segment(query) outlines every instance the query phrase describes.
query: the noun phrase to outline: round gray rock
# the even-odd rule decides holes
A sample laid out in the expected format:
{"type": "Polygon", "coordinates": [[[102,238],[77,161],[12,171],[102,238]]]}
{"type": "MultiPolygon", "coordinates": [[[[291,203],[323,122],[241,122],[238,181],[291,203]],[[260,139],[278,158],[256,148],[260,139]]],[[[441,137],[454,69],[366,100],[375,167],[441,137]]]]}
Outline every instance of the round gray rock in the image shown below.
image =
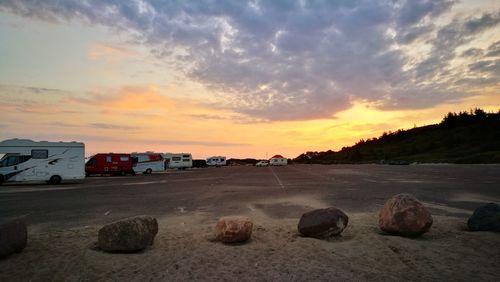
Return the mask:
{"type": "Polygon", "coordinates": [[[491,231],[500,232],[500,205],[493,203],[489,203],[478,208],[474,211],[473,215],[469,218],[468,222],[468,226],[469,230],[474,231],[491,231]]]}
{"type": "Polygon", "coordinates": [[[347,227],[348,221],[348,216],[341,210],[335,207],[328,207],[330,208],[320,209],[314,210],[303,214],[298,224],[298,231],[303,235],[307,237],[312,237],[322,239],[338,235],[347,227]]]}
{"type": "Polygon", "coordinates": [[[14,253],[18,253],[22,251],[26,247],[27,243],[27,227],[24,221],[25,220],[17,219],[0,224],[0,258],[6,257],[14,253]]]}
{"type": "Polygon", "coordinates": [[[158,224],[155,218],[147,216],[137,216],[118,221],[107,225],[101,228],[98,233],[98,245],[100,249],[109,252],[133,252],[140,251],[153,244],[155,236],[158,232],[158,224]]]}

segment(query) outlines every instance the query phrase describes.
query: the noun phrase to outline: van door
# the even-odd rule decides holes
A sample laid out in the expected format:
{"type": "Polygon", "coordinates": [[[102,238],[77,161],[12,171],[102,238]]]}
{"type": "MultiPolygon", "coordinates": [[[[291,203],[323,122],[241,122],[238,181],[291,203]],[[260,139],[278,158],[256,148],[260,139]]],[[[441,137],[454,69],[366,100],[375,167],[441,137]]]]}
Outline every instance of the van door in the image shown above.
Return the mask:
{"type": "Polygon", "coordinates": [[[18,167],[18,156],[16,155],[10,155],[12,156],[7,156],[3,158],[0,162],[0,171],[4,178],[5,183],[6,182],[12,182],[19,181],[18,175],[20,171],[18,167]]]}

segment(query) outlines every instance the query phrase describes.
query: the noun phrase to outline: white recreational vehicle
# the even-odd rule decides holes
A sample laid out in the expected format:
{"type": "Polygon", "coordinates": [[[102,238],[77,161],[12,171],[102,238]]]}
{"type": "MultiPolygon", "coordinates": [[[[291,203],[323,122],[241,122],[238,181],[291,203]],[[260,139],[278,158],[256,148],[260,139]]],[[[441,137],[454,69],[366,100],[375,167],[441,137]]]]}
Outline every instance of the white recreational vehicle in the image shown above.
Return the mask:
{"type": "Polygon", "coordinates": [[[158,153],[147,152],[145,153],[131,153],[133,165],[133,169],[135,173],[151,174],[153,172],[157,172],[164,171],[166,168],[165,161],[162,155],[158,153]]]}
{"type": "Polygon", "coordinates": [[[168,168],[176,168],[180,169],[191,168],[192,166],[192,155],[189,153],[166,153],[162,154],[164,159],[167,164],[168,162],[168,168]]]}
{"type": "Polygon", "coordinates": [[[54,142],[42,141],[38,142],[25,139],[11,139],[0,142],[0,184],[10,182],[46,182],[50,184],[58,184],[64,181],[71,181],[82,180],[85,178],[84,155],[84,144],[77,142],[54,142]]]}
{"type": "Polygon", "coordinates": [[[207,158],[207,166],[213,166],[218,167],[227,165],[226,164],[226,157],[224,156],[212,156],[214,157],[207,158]]]}
{"type": "Polygon", "coordinates": [[[272,166],[286,166],[288,162],[287,163],[287,159],[280,155],[275,155],[270,159],[269,164],[272,166]]]}

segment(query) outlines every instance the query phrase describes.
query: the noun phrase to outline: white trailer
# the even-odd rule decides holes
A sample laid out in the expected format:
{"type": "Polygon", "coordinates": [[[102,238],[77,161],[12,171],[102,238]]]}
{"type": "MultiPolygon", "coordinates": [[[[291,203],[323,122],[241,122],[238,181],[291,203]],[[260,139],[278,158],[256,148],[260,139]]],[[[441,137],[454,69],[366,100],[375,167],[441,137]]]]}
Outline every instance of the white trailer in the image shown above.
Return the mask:
{"type": "Polygon", "coordinates": [[[270,159],[269,164],[272,166],[286,166],[288,162],[287,159],[280,155],[275,155],[270,159]]]}
{"type": "Polygon", "coordinates": [[[164,152],[163,157],[168,164],[168,168],[175,168],[180,169],[191,168],[192,166],[192,155],[189,153],[165,153],[164,152]]]}
{"type": "Polygon", "coordinates": [[[85,177],[84,144],[77,142],[54,142],[42,141],[38,142],[25,139],[11,139],[0,142],[0,184],[12,182],[46,182],[50,184],[58,184],[62,182],[67,182],[83,180],[85,177]]]}
{"type": "Polygon", "coordinates": [[[153,172],[160,172],[166,170],[165,161],[162,155],[158,153],[147,152],[145,153],[133,153],[131,154],[133,162],[133,169],[135,173],[151,174],[153,172]]]}
{"type": "Polygon", "coordinates": [[[218,167],[227,165],[226,164],[226,157],[224,156],[213,156],[209,158],[207,158],[207,166],[213,166],[218,167]]]}

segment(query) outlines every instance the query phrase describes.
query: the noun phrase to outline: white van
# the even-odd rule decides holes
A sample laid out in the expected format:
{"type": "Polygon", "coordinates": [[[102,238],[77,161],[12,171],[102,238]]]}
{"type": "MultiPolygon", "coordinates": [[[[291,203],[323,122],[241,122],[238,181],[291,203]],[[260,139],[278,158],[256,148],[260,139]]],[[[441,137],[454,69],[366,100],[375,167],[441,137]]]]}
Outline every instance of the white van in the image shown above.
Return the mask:
{"type": "Polygon", "coordinates": [[[207,166],[213,166],[218,167],[227,165],[226,164],[226,157],[224,156],[214,156],[207,159],[207,166]]]}
{"type": "Polygon", "coordinates": [[[42,141],[38,142],[25,139],[11,139],[0,142],[0,184],[11,182],[46,182],[50,184],[57,184],[67,181],[79,181],[85,179],[84,154],[84,144],[77,142],[54,142],[42,141]]]}
{"type": "Polygon", "coordinates": [[[162,154],[164,159],[167,164],[168,162],[168,168],[176,168],[180,169],[191,168],[192,166],[192,155],[189,153],[166,153],[162,154]]]}
{"type": "Polygon", "coordinates": [[[153,172],[160,172],[166,170],[165,161],[162,154],[157,153],[147,152],[145,153],[133,153],[131,154],[133,165],[133,169],[135,173],[151,174],[153,172]]]}

